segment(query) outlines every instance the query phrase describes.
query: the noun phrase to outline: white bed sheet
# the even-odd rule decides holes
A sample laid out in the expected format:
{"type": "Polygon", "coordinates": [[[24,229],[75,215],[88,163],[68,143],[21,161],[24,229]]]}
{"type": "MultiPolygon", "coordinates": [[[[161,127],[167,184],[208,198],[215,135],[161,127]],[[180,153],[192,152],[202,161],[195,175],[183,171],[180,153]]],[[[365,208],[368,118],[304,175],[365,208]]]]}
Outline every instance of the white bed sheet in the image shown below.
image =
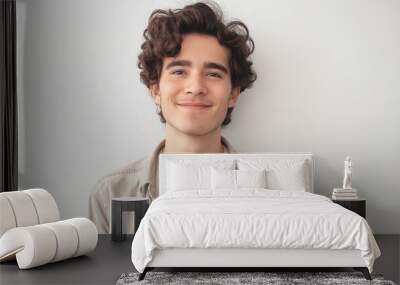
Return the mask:
{"type": "Polygon", "coordinates": [[[242,189],[238,191],[227,190],[218,192],[191,190],[165,193],[153,201],[141,223],[133,240],[131,256],[133,264],[138,271],[142,272],[148,263],[152,260],[155,249],[176,248],[265,248],[322,249],[358,249],[370,272],[372,271],[374,260],[381,255],[369,225],[364,218],[332,202],[329,198],[319,195],[306,192],[258,189],[242,189]]]}

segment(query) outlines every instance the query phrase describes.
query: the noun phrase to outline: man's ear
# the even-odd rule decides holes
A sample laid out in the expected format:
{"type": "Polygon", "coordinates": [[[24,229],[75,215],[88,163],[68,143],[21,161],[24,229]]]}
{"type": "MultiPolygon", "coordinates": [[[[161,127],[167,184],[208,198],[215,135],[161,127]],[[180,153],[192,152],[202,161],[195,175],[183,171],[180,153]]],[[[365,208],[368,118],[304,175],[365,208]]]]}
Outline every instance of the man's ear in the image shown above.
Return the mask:
{"type": "Polygon", "coordinates": [[[234,87],[236,88],[232,88],[231,94],[229,100],[228,107],[231,108],[229,107],[233,107],[235,106],[240,94],[240,87],[234,87]]]}
{"type": "Polygon", "coordinates": [[[159,88],[158,84],[155,83],[155,84],[150,85],[150,92],[153,99],[156,104],[159,105],[161,104],[161,102],[159,88]]]}

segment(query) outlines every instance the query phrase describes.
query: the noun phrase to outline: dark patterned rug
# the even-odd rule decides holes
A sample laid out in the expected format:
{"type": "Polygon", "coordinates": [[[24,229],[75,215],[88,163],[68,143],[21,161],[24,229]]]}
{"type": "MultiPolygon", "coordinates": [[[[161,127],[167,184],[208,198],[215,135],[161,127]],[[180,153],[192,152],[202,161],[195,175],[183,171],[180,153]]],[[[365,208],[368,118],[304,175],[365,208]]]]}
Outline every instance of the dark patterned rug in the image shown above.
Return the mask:
{"type": "Polygon", "coordinates": [[[364,284],[395,285],[393,281],[385,280],[381,274],[371,274],[372,281],[366,280],[361,272],[161,272],[151,271],[146,274],[145,279],[138,281],[139,273],[130,273],[122,274],[116,284],[121,285],[146,284],[155,284],[159,285],[168,284],[178,285],[191,284],[211,284],[215,285],[220,284],[226,285],[239,284],[266,284],[270,285],[319,284],[339,285],[356,284],[364,284]]]}

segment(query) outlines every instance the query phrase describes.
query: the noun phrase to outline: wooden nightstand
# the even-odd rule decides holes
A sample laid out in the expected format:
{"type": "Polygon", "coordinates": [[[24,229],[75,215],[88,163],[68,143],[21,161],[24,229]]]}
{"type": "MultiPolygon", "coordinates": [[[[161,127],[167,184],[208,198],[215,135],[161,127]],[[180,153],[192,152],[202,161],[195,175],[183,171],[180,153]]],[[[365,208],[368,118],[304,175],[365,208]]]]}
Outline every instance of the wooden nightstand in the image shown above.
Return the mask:
{"type": "Polygon", "coordinates": [[[356,213],[364,218],[366,218],[366,199],[345,200],[338,200],[332,199],[333,202],[338,204],[347,209],[352,211],[356,213]]]}

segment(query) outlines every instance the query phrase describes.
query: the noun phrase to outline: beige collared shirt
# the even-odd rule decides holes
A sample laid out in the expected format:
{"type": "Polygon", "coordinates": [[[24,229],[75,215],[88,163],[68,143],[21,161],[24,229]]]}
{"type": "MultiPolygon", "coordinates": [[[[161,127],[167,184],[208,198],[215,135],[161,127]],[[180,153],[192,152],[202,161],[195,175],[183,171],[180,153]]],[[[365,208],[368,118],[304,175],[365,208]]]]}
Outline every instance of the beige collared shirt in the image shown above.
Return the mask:
{"type": "MultiPolygon", "coordinates": [[[[112,198],[123,197],[148,197],[151,201],[158,197],[158,156],[166,144],[164,139],[155,149],[151,155],[136,161],[100,179],[96,184],[93,191],[90,196],[89,201],[89,218],[96,224],[99,234],[111,233],[111,202],[112,198]]],[[[236,153],[232,145],[221,135],[221,142],[224,146],[224,153],[236,153]]],[[[132,213],[127,216],[127,233],[133,233],[134,227],[133,228],[134,214],[132,213]]]]}

